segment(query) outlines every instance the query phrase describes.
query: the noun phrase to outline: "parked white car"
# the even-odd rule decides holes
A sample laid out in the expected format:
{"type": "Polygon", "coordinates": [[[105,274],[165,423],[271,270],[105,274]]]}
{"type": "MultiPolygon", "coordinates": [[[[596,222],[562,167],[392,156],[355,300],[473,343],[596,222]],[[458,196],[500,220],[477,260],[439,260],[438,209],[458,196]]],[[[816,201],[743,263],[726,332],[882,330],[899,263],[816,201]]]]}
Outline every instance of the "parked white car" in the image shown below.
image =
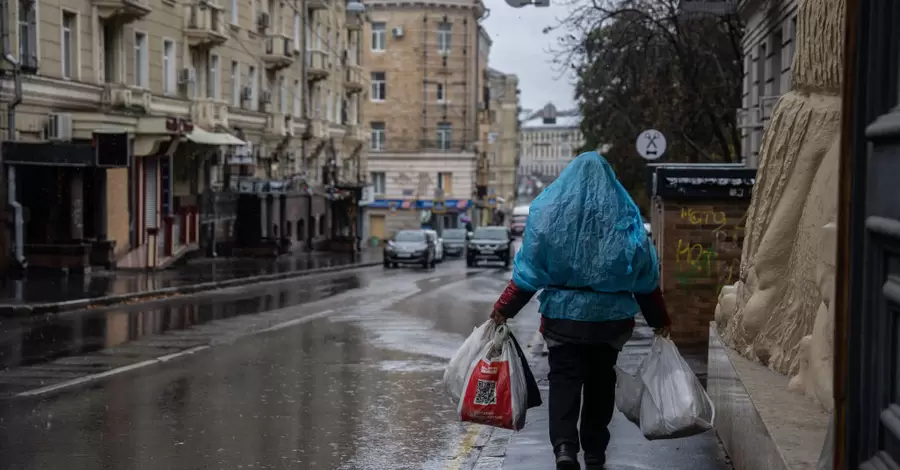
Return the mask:
{"type": "Polygon", "coordinates": [[[439,236],[435,230],[423,230],[424,232],[429,233],[437,240],[436,245],[435,258],[437,262],[443,262],[444,260],[443,239],[439,236]]]}

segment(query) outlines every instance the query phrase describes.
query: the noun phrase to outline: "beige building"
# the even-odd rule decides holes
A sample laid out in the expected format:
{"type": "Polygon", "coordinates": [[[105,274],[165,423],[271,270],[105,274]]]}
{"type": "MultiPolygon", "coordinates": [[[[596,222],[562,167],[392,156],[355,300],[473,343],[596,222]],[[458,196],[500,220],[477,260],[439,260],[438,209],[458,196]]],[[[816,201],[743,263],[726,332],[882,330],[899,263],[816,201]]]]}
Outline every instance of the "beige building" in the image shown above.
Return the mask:
{"type": "Polygon", "coordinates": [[[368,18],[362,54],[369,73],[369,93],[364,105],[364,114],[371,130],[368,161],[371,181],[375,191],[375,202],[369,206],[369,234],[382,240],[398,229],[430,225],[438,229],[459,226],[461,216],[470,212],[474,188],[476,145],[478,137],[477,116],[484,85],[483,72],[486,67],[490,41],[478,22],[486,10],[480,0],[441,0],[425,4],[401,1],[365,0],[368,18]]]}
{"type": "Polygon", "coordinates": [[[548,103],[539,112],[523,112],[520,135],[521,143],[521,159],[519,170],[522,176],[539,176],[552,179],[558,176],[575,156],[584,142],[580,127],[581,117],[578,109],[559,111],[552,103],[548,103]]]}
{"type": "MultiPolygon", "coordinates": [[[[12,53],[20,65],[20,80],[3,78],[3,100],[16,102],[16,82],[20,82],[20,102],[15,108],[15,144],[3,157],[17,171],[15,199],[23,206],[24,236],[11,236],[14,244],[59,244],[63,240],[95,240],[92,257],[98,253],[96,240],[108,240],[109,258],[121,266],[155,266],[197,244],[212,207],[204,208],[200,197],[206,187],[220,189],[227,178],[237,190],[240,176],[286,179],[324,200],[322,184],[364,179],[367,133],[362,129],[359,99],[368,82],[360,65],[361,5],[334,0],[201,0],[182,2],[166,0],[41,0],[14,3],[3,23],[9,33],[12,53]],[[92,156],[91,138],[98,131],[129,134],[133,156],[99,166],[92,156]],[[53,207],[47,221],[37,215],[47,207],[53,207]]],[[[327,237],[325,204],[310,203],[316,228],[309,224],[310,236],[327,237]]],[[[8,60],[3,65],[8,73],[17,66],[8,60]]],[[[35,260],[48,257],[33,252],[28,258],[35,260]]]]}
{"type": "Polygon", "coordinates": [[[507,74],[488,68],[487,73],[488,86],[490,91],[489,121],[486,150],[488,157],[488,193],[499,197],[498,206],[504,210],[511,211],[515,204],[517,166],[519,162],[519,100],[518,79],[516,75],[507,74]]]}

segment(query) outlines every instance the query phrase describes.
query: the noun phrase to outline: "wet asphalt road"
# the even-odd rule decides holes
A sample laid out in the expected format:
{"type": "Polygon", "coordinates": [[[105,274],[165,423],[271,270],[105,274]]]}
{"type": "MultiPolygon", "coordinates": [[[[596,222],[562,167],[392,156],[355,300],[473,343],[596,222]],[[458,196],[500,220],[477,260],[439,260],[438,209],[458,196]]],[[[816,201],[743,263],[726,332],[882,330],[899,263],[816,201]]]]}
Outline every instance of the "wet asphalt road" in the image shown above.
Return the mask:
{"type": "MultiPolygon", "coordinates": [[[[221,316],[213,321],[222,339],[206,350],[177,360],[104,379],[87,388],[74,389],[43,400],[6,399],[0,402],[0,467],[11,469],[334,469],[444,469],[457,451],[466,428],[455,420],[455,410],[438,387],[444,365],[475,324],[484,320],[510,275],[500,269],[467,270],[461,261],[449,261],[433,270],[361,270],[356,282],[319,297],[305,296],[298,306],[287,300],[263,305],[275,309],[259,315],[221,316]],[[268,331],[248,336],[251,322],[269,318],[268,331]]],[[[289,298],[304,287],[316,290],[316,278],[281,285],[274,298],[289,298]]],[[[162,330],[150,338],[165,338],[178,332],[162,330]]],[[[247,291],[247,299],[260,297],[247,291]]]]}

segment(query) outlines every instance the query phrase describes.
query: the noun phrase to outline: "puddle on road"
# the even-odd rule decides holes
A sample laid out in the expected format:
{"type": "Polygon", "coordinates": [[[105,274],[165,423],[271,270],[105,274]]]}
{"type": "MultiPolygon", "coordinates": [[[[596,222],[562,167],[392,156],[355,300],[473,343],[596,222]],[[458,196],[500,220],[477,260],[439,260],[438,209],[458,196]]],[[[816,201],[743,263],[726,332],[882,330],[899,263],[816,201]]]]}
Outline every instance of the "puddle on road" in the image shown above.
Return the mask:
{"type": "Polygon", "coordinates": [[[83,354],[114,347],[144,337],[188,328],[216,320],[257,313],[303,304],[335,296],[367,285],[371,282],[361,274],[350,274],[328,279],[304,280],[260,290],[260,293],[244,298],[225,295],[189,300],[172,299],[167,305],[143,310],[138,306],[110,310],[28,319],[5,319],[0,322],[0,370],[13,367],[43,363],[66,356],[83,354]]]}

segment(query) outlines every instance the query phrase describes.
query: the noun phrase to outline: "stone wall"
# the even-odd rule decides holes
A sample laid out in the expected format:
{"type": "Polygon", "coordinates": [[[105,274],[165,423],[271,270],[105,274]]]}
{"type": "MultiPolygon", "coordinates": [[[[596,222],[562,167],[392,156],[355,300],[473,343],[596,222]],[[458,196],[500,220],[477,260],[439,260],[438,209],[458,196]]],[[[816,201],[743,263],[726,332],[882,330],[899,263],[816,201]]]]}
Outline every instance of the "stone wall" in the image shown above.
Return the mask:
{"type": "Polygon", "coordinates": [[[741,249],[744,237],[744,224],[750,200],[716,201],[692,200],[669,200],[660,201],[659,210],[653,216],[659,220],[653,221],[660,243],[661,283],[672,318],[672,337],[680,345],[699,345],[708,342],[709,330],[720,289],[735,282],[739,276],[741,249]]]}
{"type": "Polygon", "coordinates": [[[722,289],[715,319],[726,344],[744,356],[794,378],[791,387],[815,398],[827,409],[832,409],[831,365],[833,350],[831,325],[833,321],[830,299],[833,288],[833,255],[822,247],[833,246],[829,228],[836,219],[841,108],[840,95],[843,48],[844,0],[802,0],[799,7],[796,55],[791,90],[779,100],[764,134],[756,183],[748,216],[746,236],[743,248],[740,277],[735,285],[722,289]]]}

